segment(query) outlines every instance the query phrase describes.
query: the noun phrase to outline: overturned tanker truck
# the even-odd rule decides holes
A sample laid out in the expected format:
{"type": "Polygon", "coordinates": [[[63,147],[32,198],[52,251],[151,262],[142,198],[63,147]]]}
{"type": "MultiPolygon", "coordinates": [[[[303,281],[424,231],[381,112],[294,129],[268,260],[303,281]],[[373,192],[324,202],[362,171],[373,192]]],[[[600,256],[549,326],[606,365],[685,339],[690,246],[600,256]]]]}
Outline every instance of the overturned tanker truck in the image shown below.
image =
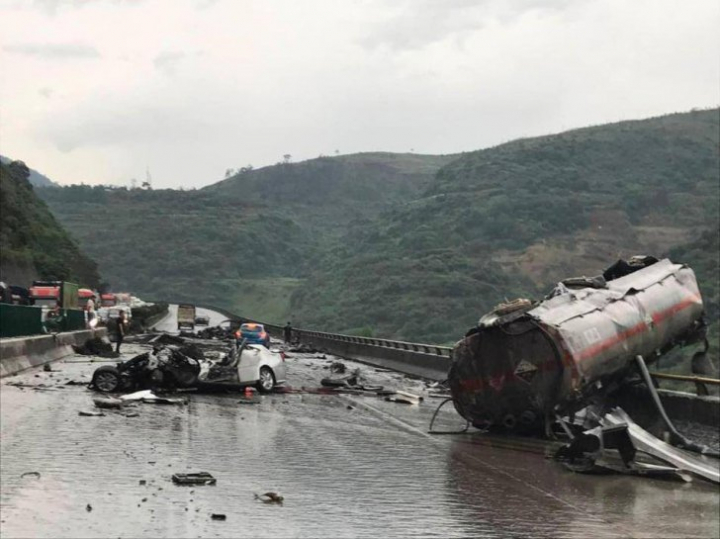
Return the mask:
{"type": "Polygon", "coordinates": [[[559,283],[547,297],[539,302],[520,300],[500,306],[485,316],[454,347],[448,379],[455,408],[470,423],[479,428],[493,428],[509,431],[543,431],[550,436],[550,426],[562,416],[571,417],[592,402],[604,398],[633,376],[642,375],[650,382],[645,363],[652,362],[675,346],[705,341],[706,326],[703,317],[703,304],[694,273],[688,266],[650,257],[635,257],[628,262],[619,261],[598,277],[569,279],[559,283]]]}

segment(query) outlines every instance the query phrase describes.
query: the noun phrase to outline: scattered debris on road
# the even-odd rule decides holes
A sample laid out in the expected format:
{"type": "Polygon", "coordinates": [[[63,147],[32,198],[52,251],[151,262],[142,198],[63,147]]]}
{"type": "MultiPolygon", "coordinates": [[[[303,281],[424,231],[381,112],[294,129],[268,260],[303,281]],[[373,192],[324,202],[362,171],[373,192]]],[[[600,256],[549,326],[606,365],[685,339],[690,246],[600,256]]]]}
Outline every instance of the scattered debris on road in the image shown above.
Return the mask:
{"type": "Polygon", "coordinates": [[[422,396],[412,394],[401,390],[396,390],[393,394],[386,397],[385,400],[387,401],[400,403],[404,404],[417,405],[423,400],[422,396]]]}
{"type": "Polygon", "coordinates": [[[225,514],[213,513],[211,515],[211,519],[213,520],[224,521],[228,518],[227,517],[225,514]]]}
{"type": "Polygon", "coordinates": [[[178,473],[172,475],[172,482],[178,485],[216,485],[216,480],[209,472],[198,472],[196,473],[178,473]]]}
{"type": "Polygon", "coordinates": [[[267,504],[273,504],[273,503],[282,505],[284,500],[283,496],[275,492],[270,491],[265,493],[261,495],[255,494],[255,499],[259,500],[267,504]]]}
{"type": "Polygon", "coordinates": [[[260,403],[261,401],[260,400],[243,398],[237,401],[238,404],[251,405],[255,405],[260,403]]]}
{"type": "Polygon", "coordinates": [[[148,343],[156,346],[163,345],[173,345],[180,346],[185,344],[186,342],[184,338],[172,335],[166,333],[162,333],[150,339],[148,343]]]}
{"type": "Polygon", "coordinates": [[[105,415],[104,413],[96,411],[79,411],[78,414],[79,416],[94,417],[104,417],[105,415]]]}
{"type": "Polygon", "coordinates": [[[114,408],[121,408],[124,404],[123,400],[111,397],[94,397],[93,400],[94,404],[99,408],[107,408],[105,409],[114,408]]]}
{"type": "Polygon", "coordinates": [[[72,345],[73,350],[78,354],[82,355],[106,357],[107,358],[116,358],[120,355],[114,351],[113,351],[111,343],[105,341],[99,337],[94,337],[94,338],[86,340],[84,344],[80,346],[76,345],[72,345]]]}
{"type": "Polygon", "coordinates": [[[120,396],[119,399],[122,403],[131,402],[136,402],[138,401],[146,403],[165,404],[177,404],[182,405],[187,404],[187,399],[183,398],[158,396],[151,390],[142,390],[129,394],[120,396]]]}
{"type": "Polygon", "coordinates": [[[343,374],[346,372],[347,368],[345,364],[339,361],[334,361],[329,367],[330,371],[334,373],[343,374]]]}
{"type": "Polygon", "coordinates": [[[41,475],[40,472],[35,471],[31,471],[29,472],[25,472],[20,476],[21,478],[28,477],[34,477],[38,479],[42,476],[41,475]]]}

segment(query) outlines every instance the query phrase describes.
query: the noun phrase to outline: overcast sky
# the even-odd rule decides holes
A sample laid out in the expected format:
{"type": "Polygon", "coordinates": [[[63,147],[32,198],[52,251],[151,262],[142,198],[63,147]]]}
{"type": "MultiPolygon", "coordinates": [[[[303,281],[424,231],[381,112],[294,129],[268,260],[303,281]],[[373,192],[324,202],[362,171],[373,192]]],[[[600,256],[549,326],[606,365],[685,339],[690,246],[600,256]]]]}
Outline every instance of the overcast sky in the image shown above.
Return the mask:
{"type": "Polygon", "coordinates": [[[199,187],[222,179],[227,168],[272,165],[288,153],[297,161],[324,155],[370,151],[449,153],[479,149],[520,137],[557,132],[571,128],[719,105],[720,97],[720,4],[719,0],[0,0],[0,153],[25,163],[61,183],[109,183],[127,185],[132,177],[142,181],[149,166],[154,187],[199,187]]]}

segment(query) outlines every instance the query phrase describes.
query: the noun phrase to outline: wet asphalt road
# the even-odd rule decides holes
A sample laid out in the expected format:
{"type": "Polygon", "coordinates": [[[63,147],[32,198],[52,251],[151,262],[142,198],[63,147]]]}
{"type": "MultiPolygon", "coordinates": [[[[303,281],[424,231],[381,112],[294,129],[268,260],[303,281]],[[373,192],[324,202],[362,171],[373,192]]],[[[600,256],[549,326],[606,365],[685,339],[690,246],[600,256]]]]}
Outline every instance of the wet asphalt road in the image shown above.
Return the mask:
{"type": "MultiPolygon", "coordinates": [[[[426,428],[439,400],[428,396],[420,405],[402,405],[363,395],[275,394],[259,398],[259,405],[239,404],[238,394],[189,395],[188,406],[136,404],[137,418],[107,409],[105,417],[80,417],[77,411],[93,409],[92,393],[81,385],[66,385],[66,381],[89,381],[92,372],[99,364],[75,355],[53,365],[54,372],[33,371],[1,380],[0,389],[0,536],[4,537],[468,537],[718,537],[720,533],[720,494],[717,487],[697,480],[689,484],[618,476],[574,475],[546,457],[542,442],[508,440],[477,433],[452,436],[430,436],[426,428]],[[216,486],[180,487],[171,482],[173,472],[208,471],[218,479],[216,486]],[[286,498],[283,506],[264,505],[253,494],[276,490],[286,498]],[[211,521],[211,513],[227,514],[226,521],[211,521]],[[18,382],[42,388],[8,386],[18,382]],[[21,475],[32,470],[41,477],[21,475]]],[[[294,354],[288,361],[288,381],[293,388],[317,388],[330,360],[313,354],[294,354]]],[[[424,383],[358,364],[371,383],[425,393],[424,383]]],[[[439,414],[440,428],[456,429],[464,424],[449,405],[439,414]]],[[[125,359],[145,349],[139,345],[123,345],[125,359]]]]}

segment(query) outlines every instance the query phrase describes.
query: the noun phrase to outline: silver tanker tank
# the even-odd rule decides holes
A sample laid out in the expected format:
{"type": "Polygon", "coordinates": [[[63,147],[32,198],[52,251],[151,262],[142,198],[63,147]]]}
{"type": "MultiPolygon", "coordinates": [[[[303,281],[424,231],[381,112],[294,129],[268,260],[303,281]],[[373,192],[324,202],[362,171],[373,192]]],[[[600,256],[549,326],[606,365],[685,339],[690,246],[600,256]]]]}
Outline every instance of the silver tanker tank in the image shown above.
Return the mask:
{"type": "Polygon", "coordinates": [[[627,270],[604,273],[606,278],[570,279],[559,284],[547,298],[535,305],[526,300],[503,306],[482,318],[477,326],[455,345],[452,364],[448,377],[454,404],[460,414],[477,427],[500,426],[508,429],[540,427],[558,412],[582,408],[588,397],[601,392],[626,376],[633,368],[635,356],[641,355],[649,363],[676,344],[693,342],[704,337],[703,305],[694,272],[686,265],[645,257],[634,265],[620,261],[627,270]]]}

